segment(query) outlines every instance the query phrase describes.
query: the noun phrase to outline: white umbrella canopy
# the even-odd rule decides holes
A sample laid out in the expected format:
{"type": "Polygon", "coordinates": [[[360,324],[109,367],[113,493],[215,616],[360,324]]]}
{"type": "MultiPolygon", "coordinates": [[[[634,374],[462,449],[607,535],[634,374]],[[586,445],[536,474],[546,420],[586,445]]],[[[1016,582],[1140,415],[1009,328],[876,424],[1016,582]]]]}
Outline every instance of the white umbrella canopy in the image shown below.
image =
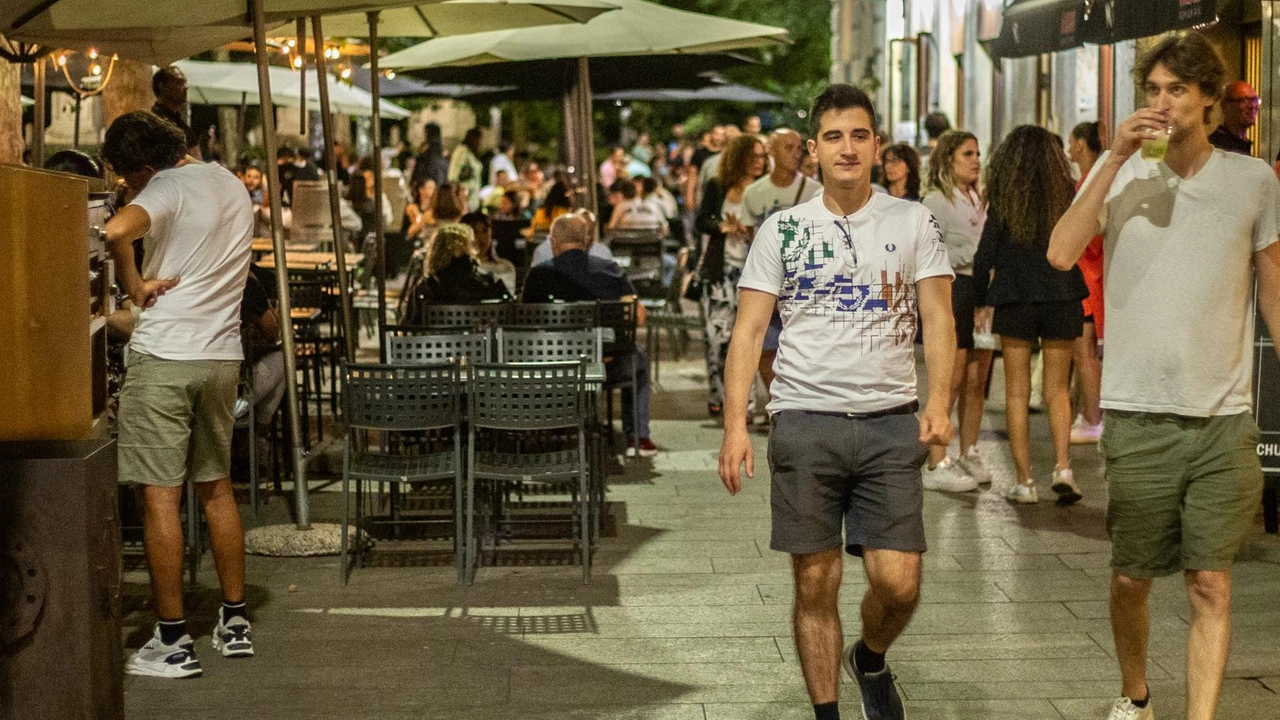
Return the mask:
{"type": "Polygon", "coordinates": [[[608,0],[621,9],[601,14],[584,24],[495,31],[430,40],[382,59],[379,64],[383,68],[410,69],[449,65],[475,65],[500,62],[563,58],[674,53],[709,53],[786,43],[790,41],[787,29],[673,9],[642,0],[608,0]]]}
{"type": "Polygon", "coordinates": [[[39,45],[50,50],[55,49],[84,50],[93,47],[106,57],[116,53],[123,58],[160,66],[167,65],[176,60],[213,49],[231,42],[246,38],[250,32],[246,27],[224,26],[205,26],[177,28],[164,27],[154,28],[131,28],[104,30],[55,30],[37,20],[19,32],[0,29],[0,34],[12,40],[39,45]]]}
{"type": "MultiPolygon", "coordinates": [[[[611,0],[447,0],[443,2],[385,9],[380,12],[378,31],[379,37],[414,37],[429,38],[476,33],[504,29],[511,29],[569,23],[584,23],[600,14],[618,8],[611,0]]],[[[331,37],[368,37],[369,27],[365,11],[324,17],[324,32],[331,37]]],[[[291,37],[291,32],[277,30],[273,37],[291,37]]]]}
{"type": "MultiPolygon", "coordinates": [[[[174,64],[183,72],[187,79],[189,101],[196,104],[232,106],[259,104],[257,68],[255,64],[219,62],[180,61],[174,64]]],[[[372,96],[366,91],[339,81],[328,75],[331,108],[333,112],[364,116],[371,115],[372,96]]],[[[270,67],[271,100],[278,106],[299,107],[301,103],[300,72],[280,67],[270,67]]],[[[315,89],[318,82],[315,70],[310,67],[307,71],[307,110],[319,111],[319,103],[315,89]]],[[[395,118],[406,118],[412,113],[383,99],[380,104],[381,114],[395,118]]]]}
{"type": "MultiPolygon", "coordinates": [[[[120,28],[189,28],[200,25],[235,25],[247,28],[249,24],[248,3],[243,0],[114,0],[6,0],[0,6],[0,34],[15,35],[36,23],[51,30],[98,30],[120,28]]],[[[265,0],[264,17],[268,22],[280,22],[310,16],[352,12],[411,4],[405,0],[265,0]]],[[[418,0],[417,4],[432,4],[433,0],[418,0]]]]}

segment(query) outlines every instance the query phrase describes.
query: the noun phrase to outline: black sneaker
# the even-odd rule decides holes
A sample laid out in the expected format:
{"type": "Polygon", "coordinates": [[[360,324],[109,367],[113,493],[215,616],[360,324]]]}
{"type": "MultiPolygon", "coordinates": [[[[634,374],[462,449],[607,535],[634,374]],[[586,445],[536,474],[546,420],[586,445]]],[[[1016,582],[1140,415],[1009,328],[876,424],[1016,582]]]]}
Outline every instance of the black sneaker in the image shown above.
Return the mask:
{"type": "Polygon", "coordinates": [[[842,664],[847,674],[858,683],[860,689],[862,714],[863,720],[905,720],[905,710],[895,685],[894,678],[887,664],[883,670],[877,673],[864,674],[858,669],[854,660],[854,652],[857,642],[847,648],[843,655],[842,664]]]}

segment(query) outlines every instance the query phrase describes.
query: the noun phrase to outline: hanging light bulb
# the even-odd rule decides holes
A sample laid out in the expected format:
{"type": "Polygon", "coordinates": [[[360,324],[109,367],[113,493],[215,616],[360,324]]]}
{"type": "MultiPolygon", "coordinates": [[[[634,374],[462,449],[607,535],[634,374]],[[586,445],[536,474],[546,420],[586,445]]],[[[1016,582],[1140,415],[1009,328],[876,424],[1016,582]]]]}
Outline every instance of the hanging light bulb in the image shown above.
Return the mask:
{"type": "Polygon", "coordinates": [[[286,42],[287,46],[291,48],[297,47],[296,46],[296,39],[292,38],[289,38],[286,42]]]}
{"type": "Polygon", "coordinates": [[[99,56],[97,49],[93,47],[91,47],[88,52],[88,57],[92,60],[96,60],[99,56]]]}
{"type": "Polygon", "coordinates": [[[67,66],[68,59],[66,54],[58,55],[57,61],[58,67],[62,68],[67,66]]]}
{"type": "Polygon", "coordinates": [[[343,67],[340,73],[340,77],[345,80],[350,79],[352,74],[352,69],[349,67],[343,67]]]}
{"type": "Polygon", "coordinates": [[[102,69],[100,65],[95,62],[90,65],[89,70],[92,76],[100,76],[102,73],[102,69]]]}
{"type": "Polygon", "coordinates": [[[396,74],[393,70],[387,70],[385,73],[385,77],[388,79],[393,79],[395,78],[396,74]]]}
{"type": "Polygon", "coordinates": [[[303,65],[303,59],[300,55],[293,58],[292,62],[292,66],[296,69],[301,69],[303,65]]]}

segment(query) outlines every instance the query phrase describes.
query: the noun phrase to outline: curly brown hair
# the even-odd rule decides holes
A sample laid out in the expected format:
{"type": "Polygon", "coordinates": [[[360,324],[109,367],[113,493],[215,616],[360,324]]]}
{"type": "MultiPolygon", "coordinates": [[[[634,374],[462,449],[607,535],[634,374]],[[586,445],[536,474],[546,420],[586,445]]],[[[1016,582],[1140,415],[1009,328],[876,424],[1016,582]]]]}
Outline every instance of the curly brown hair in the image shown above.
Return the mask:
{"type": "Polygon", "coordinates": [[[756,135],[741,135],[733,140],[723,152],[718,168],[717,180],[721,186],[727,190],[745,179],[749,181],[756,179],[750,176],[750,166],[753,154],[758,146],[764,152],[764,142],[756,135]]]}
{"type": "Polygon", "coordinates": [[[1053,227],[1071,204],[1074,196],[1074,182],[1071,176],[1070,165],[1058,136],[1038,126],[1024,125],[1014,129],[992,152],[985,178],[987,198],[992,214],[1000,219],[1016,242],[1026,245],[1047,247],[1053,227]]]}
{"type": "Polygon", "coordinates": [[[434,276],[446,267],[458,257],[471,256],[474,239],[474,233],[471,227],[457,222],[443,224],[438,228],[429,245],[426,261],[426,272],[428,276],[434,276]]]}
{"type": "Polygon", "coordinates": [[[954,178],[954,157],[962,146],[969,141],[977,142],[976,136],[966,131],[948,130],[939,137],[937,144],[929,157],[927,177],[927,186],[930,191],[941,192],[948,201],[954,200],[955,183],[954,178]]]}

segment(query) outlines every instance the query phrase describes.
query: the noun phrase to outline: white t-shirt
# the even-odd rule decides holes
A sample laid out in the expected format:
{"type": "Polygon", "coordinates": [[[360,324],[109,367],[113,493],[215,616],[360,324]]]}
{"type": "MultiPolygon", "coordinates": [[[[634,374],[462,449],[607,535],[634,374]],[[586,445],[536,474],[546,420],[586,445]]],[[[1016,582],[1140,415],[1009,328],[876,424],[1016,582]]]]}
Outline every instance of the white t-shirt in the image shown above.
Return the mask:
{"type": "Polygon", "coordinates": [[[933,192],[925,196],[921,202],[933,213],[943,232],[944,243],[947,248],[952,268],[958,275],[972,275],[974,258],[986,219],[987,209],[975,190],[966,194],[956,188],[950,201],[940,192],[933,192]]]}
{"type": "Polygon", "coordinates": [[[251,202],[237,176],[216,164],[195,162],[158,172],[133,201],[150,216],[150,229],[144,239],[145,252],[142,276],[147,279],[179,277],[179,283],[156,301],[155,305],[142,311],[130,341],[130,348],[161,358],[176,360],[242,360],[239,311],[249,266],[254,222],[251,202]]]}
{"type": "Polygon", "coordinates": [[[1137,152],[1123,165],[1109,191],[1099,219],[1104,238],[1104,294],[1107,324],[1106,358],[1102,380],[1102,408],[1201,417],[1240,414],[1251,409],[1254,276],[1253,254],[1276,242],[1280,226],[1280,183],[1265,162],[1215,149],[1207,163],[1190,179],[1183,180],[1163,164],[1143,160],[1137,152]]]}
{"type": "Polygon", "coordinates": [[[743,203],[745,215],[743,223],[751,227],[759,228],[765,219],[774,213],[808,201],[822,192],[822,185],[798,173],[795,178],[786,188],[775,185],[769,175],[765,175],[749,185],[744,192],[743,203]]]}
{"type": "MultiPolygon", "coordinates": [[[[531,260],[531,267],[550,261],[554,256],[550,240],[549,239],[539,243],[535,248],[531,260]]],[[[589,255],[613,261],[614,257],[610,248],[602,242],[595,242],[589,247],[588,252],[589,255]]]]}
{"type": "Polygon", "coordinates": [[[757,233],[738,287],[777,295],[783,324],[768,411],[795,410],[865,413],[897,407],[917,399],[914,349],[917,321],[916,282],[931,277],[953,277],[939,226],[923,205],[874,192],[864,206],[849,217],[833,214],[819,197],[768,218],[757,233]]]}

